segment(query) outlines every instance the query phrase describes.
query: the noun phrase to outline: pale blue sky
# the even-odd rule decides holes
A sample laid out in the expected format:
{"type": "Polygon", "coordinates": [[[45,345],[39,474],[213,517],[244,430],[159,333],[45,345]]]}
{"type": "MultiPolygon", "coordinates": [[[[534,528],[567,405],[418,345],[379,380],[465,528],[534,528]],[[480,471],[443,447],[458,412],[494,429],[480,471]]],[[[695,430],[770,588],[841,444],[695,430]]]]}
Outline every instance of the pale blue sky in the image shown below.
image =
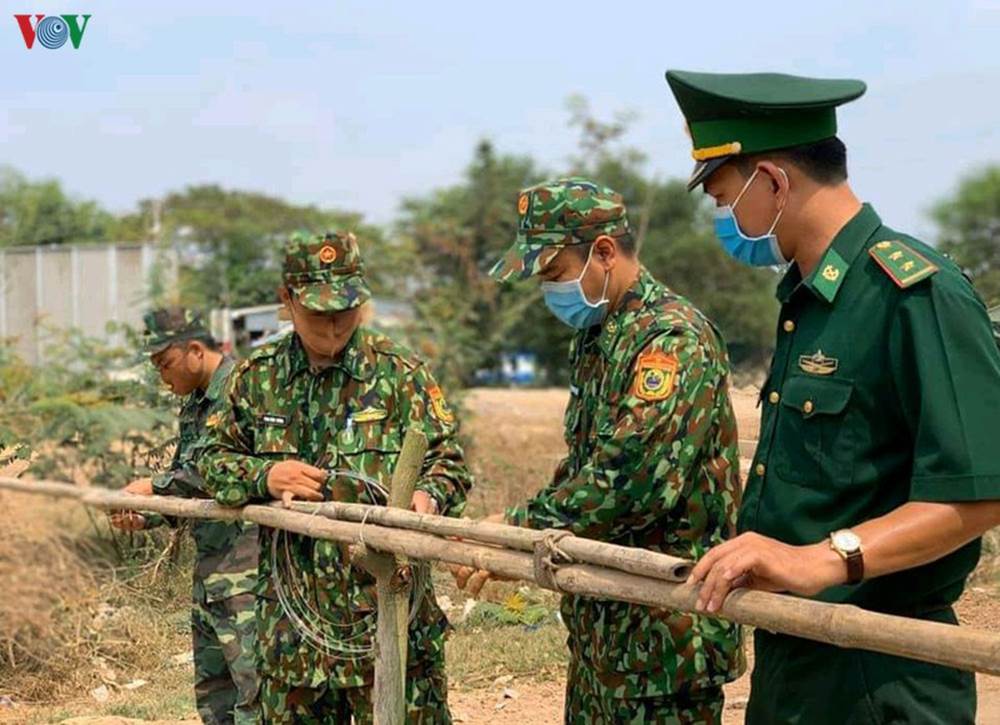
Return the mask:
{"type": "Polygon", "coordinates": [[[650,168],[663,176],[687,176],[691,163],[682,121],[662,76],[666,67],[724,71],[773,71],[861,78],[869,83],[868,95],[841,110],[841,135],[849,146],[854,186],[894,227],[926,235],[933,231],[924,211],[970,168],[1000,159],[1000,0],[929,2],[521,2],[190,2],[130,2],[102,0],[15,0],[0,20],[0,135],[4,141],[1,159],[33,177],[59,177],[75,195],[95,198],[116,211],[131,209],[136,201],[193,183],[214,182],[362,212],[379,223],[391,220],[402,197],[456,181],[479,137],[491,137],[502,151],[529,154],[555,169],[574,151],[575,133],[566,130],[565,98],[575,92],[586,96],[600,116],[628,108],[640,113],[629,141],[649,154],[650,168]],[[25,49],[12,13],[92,13],[80,50],[25,49]]]}

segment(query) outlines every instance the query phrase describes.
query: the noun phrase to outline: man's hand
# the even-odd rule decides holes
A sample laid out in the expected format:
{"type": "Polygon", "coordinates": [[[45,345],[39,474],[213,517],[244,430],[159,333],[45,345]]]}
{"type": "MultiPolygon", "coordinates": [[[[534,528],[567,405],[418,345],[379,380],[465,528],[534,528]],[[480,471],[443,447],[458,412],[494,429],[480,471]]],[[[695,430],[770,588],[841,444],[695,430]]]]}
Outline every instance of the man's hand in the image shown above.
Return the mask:
{"type": "Polygon", "coordinates": [[[111,525],[119,530],[131,532],[143,530],[146,525],[146,518],[141,514],[130,511],[114,512],[109,516],[111,525]]]}
{"type": "Polygon", "coordinates": [[[287,508],[295,497],[316,502],[324,501],[321,489],[328,476],[326,471],[297,460],[280,461],[270,468],[267,478],[267,485],[268,491],[273,498],[281,500],[287,508]]]}
{"type": "Polygon", "coordinates": [[[688,583],[702,583],[696,605],[699,610],[712,613],[718,611],[731,589],[743,587],[775,592],[785,591],[805,596],[811,596],[831,586],[846,582],[846,566],[842,558],[832,550],[827,542],[804,546],[794,546],[753,533],[745,533],[712,549],[697,563],[688,579],[688,583]]]}
{"type": "Polygon", "coordinates": [[[135,495],[151,496],[154,494],[152,484],[152,478],[141,478],[132,481],[122,489],[123,492],[135,495]]]}
{"type": "Polygon", "coordinates": [[[426,514],[437,515],[439,512],[437,501],[428,492],[418,490],[413,493],[411,504],[411,510],[417,513],[426,514]]]}
{"type": "MultiPolygon", "coordinates": [[[[449,568],[456,582],[458,588],[465,591],[470,597],[477,598],[486,583],[492,580],[497,581],[506,579],[486,570],[466,566],[450,565],[449,568]]],[[[485,517],[482,521],[489,523],[505,523],[505,513],[498,513],[485,517]]]]}
{"type": "MultiPolygon", "coordinates": [[[[130,511],[117,511],[109,515],[111,525],[120,530],[132,532],[144,529],[146,525],[146,520],[144,516],[138,513],[130,511]]],[[[121,490],[125,493],[134,495],[153,496],[152,478],[141,478],[132,481],[121,490]]]]}

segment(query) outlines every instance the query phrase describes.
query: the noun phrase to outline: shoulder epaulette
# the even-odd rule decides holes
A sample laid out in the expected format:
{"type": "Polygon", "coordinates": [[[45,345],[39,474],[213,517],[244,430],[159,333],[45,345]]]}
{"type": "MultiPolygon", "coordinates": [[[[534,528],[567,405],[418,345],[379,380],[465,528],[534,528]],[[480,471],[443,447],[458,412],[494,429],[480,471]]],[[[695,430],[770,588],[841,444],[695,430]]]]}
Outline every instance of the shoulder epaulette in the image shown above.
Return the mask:
{"type": "Polygon", "coordinates": [[[899,288],[905,289],[933,275],[939,271],[939,267],[922,255],[902,242],[895,240],[886,240],[877,243],[869,249],[869,254],[879,266],[893,281],[899,288]]]}
{"type": "Polygon", "coordinates": [[[369,330],[365,330],[369,337],[369,346],[378,353],[392,356],[400,359],[403,364],[409,369],[413,369],[420,366],[423,362],[417,355],[404,345],[383,334],[369,330]]]}

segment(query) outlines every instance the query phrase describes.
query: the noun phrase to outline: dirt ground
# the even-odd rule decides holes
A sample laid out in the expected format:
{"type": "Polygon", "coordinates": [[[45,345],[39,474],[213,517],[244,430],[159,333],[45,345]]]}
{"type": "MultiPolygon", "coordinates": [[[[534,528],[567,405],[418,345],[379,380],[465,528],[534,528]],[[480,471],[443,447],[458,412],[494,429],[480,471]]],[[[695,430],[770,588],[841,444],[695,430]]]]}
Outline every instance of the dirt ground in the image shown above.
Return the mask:
{"type": "MultiPolygon", "coordinates": [[[[542,485],[564,451],[561,435],[561,419],[567,400],[566,390],[515,390],[477,389],[470,392],[464,401],[468,410],[467,431],[476,444],[469,454],[485,487],[481,495],[490,502],[511,497],[512,492],[497,492],[489,488],[491,481],[500,480],[505,472],[503,460],[515,454],[519,461],[534,460],[532,478],[537,474],[537,485],[542,485]],[[497,460],[481,455],[484,450],[496,451],[497,460]]],[[[562,681],[538,683],[514,681],[465,692],[459,686],[450,696],[455,715],[468,725],[494,725],[498,723],[529,723],[540,725],[560,723],[564,696],[562,681]],[[504,691],[513,691],[517,697],[504,697],[504,691]]],[[[1000,632],[1000,598],[980,588],[970,586],[957,609],[963,624],[1000,632]]],[[[748,466],[759,431],[758,391],[752,387],[731,391],[737,417],[744,471],[748,466]]],[[[978,723],[1000,723],[1000,678],[979,675],[979,705],[978,723]]],[[[727,703],[724,718],[725,725],[737,725],[743,722],[743,713],[749,693],[749,674],[726,687],[727,703]]],[[[486,507],[492,511],[499,507],[495,505],[486,507]]]]}
{"type": "MultiPolygon", "coordinates": [[[[468,392],[463,403],[465,409],[463,434],[470,463],[478,479],[478,487],[470,501],[469,514],[475,517],[517,502],[546,483],[564,450],[560,424],[567,397],[566,390],[510,390],[476,389],[468,392]]],[[[453,677],[449,697],[456,722],[472,725],[496,725],[500,723],[543,725],[562,722],[563,684],[557,670],[548,669],[536,675],[506,675],[469,685],[453,677]]],[[[1000,632],[1000,601],[992,591],[976,586],[970,587],[957,609],[964,624],[1000,632]]],[[[739,423],[744,466],[752,453],[758,427],[757,390],[734,390],[733,397],[739,423]]],[[[980,705],[978,723],[1000,723],[1000,678],[980,676],[979,681],[980,705]]],[[[748,675],[726,687],[727,704],[724,719],[726,725],[741,724],[749,689],[748,675]]],[[[193,725],[198,720],[135,720],[122,717],[79,717],[70,719],[57,718],[53,721],[83,725],[124,725],[155,722],[159,725],[193,725]]],[[[0,722],[26,722],[31,707],[5,712],[0,698],[0,722]]]]}

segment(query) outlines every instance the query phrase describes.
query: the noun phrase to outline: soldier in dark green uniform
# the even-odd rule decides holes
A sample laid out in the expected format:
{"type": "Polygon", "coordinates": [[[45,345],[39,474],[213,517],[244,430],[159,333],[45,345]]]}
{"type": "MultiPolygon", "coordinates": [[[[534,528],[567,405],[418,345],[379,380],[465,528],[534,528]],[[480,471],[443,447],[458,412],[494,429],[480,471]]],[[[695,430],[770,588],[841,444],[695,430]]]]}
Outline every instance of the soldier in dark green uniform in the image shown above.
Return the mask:
{"type": "MultiPolygon", "coordinates": [[[[297,234],[287,243],[280,295],[293,320],[294,332],[254,352],[233,374],[222,411],[206,423],[206,451],[199,464],[218,502],[226,505],[294,498],[383,504],[407,429],[424,431],[430,443],[413,499],[413,508],[422,513],[461,514],[471,480],[457,436],[458,422],[424,363],[402,345],[360,325],[363,307],[371,295],[358,245],[353,233],[297,234]]],[[[261,534],[261,575],[258,606],[262,679],[261,706],[266,723],[368,723],[372,721],[373,631],[376,607],[374,577],[350,562],[345,545],[263,528],[261,534]]],[[[407,721],[440,724],[449,723],[443,641],[449,624],[436,602],[427,564],[416,566],[409,632],[407,691],[407,721]]]]}
{"type": "MultiPolygon", "coordinates": [[[[254,649],[256,634],[253,593],[257,578],[257,526],[249,523],[194,520],[191,528],[197,551],[194,572],[192,622],[196,702],[200,717],[208,725],[250,725],[259,722],[258,687],[254,649]]],[[[150,479],[140,479],[129,484],[124,491],[141,495],[165,495],[195,498],[209,498],[197,469],[198,445],[207,417],[217,408],[234,362],[223,356],[197,313],[179,308],[165,308],[146,314],[144,349],[172,392],[185,398],[179,416],[179,437],[170,469],[150,479]]],[[[172,521],[158,514],[114,514],[112,524],[127,530],[149,529],[172,521]]]]}
{"type": "MultiPolygon", "coordinates": [[[[569,453],[546,486],[522,505],[508,509],[500,519],[518,526],[561,531],[627,546],[639,547],[693,559],[734,534],[739,493],[739,463],[735,420],[728,392],[729,368],[724,343],[712,324],[691,303],[652,277],[639,261],[621,194],[582,177],[549,181],[523,190],[518,199],[519,228],[516,242],[491,273],[499,281],[539,276],[546,304],[558,319],[577,330],[570,352],[571,394],[563,430],[569,453]]],[[[715,618],[567,594],[560,609],[569,633],[570,662],[566,689],[565,722],[571,725],[717,723],[723,710],[723,684],[740,676],[744,667],[740,627],[715,618]]],[[[463,570],[457,577],[475,595],[487,574],[463,570]]]]}
{"type": "MultiPolygon", "coordinates": [[[[731,588],[743,586],[788,592],[877,611],[956,624],[952,607],[980,556],[980,535],[1000,522],[1000,464],[996,435],[1000,396],[1000,359],[984,304],[958,267],[930,246],[886,226],[873,208],[857,199],[847,182],[846,149],[836,135],[835,107],[862,96],[865,84],[852,80],[822,80],[773,74],[725,75],[669,71],[666,78],[687,120],[697,164],[689,187],[703,186],[716,203],[715,228],[721,244],[736,259],[757,266],[789,265],[776,291],[781,307],[773,362],[761,393],[763,409],[760,438],[741,506],[738,537],[711,550],[698,564],[691,578],[701,583],[700,606],[715,612],[731,588]]],[[[748,723],[973,723],[976,697],[972,673],[870,652],[839,648],[757,629],[748,723]]]]}

